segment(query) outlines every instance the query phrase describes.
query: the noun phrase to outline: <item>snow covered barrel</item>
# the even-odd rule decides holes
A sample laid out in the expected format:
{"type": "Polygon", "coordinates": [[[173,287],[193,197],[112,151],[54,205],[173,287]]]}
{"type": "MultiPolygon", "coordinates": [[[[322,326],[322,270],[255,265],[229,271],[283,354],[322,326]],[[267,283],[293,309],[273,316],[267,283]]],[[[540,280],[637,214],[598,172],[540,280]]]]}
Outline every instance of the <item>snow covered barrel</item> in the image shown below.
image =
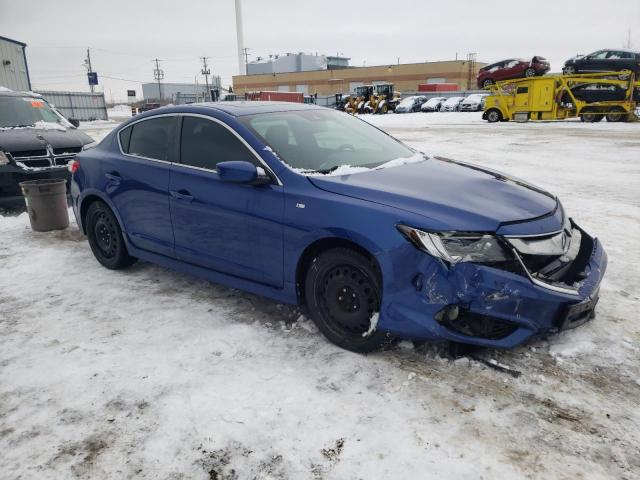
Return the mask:
{"type": "Polygon", "coordinates": [[[63,229],[69,227],[68,207],[66,193],[66,179],[39,179],[20,182],[20,185],[26,204],[29,215],[32,230],[40,232],[63,229]]]}

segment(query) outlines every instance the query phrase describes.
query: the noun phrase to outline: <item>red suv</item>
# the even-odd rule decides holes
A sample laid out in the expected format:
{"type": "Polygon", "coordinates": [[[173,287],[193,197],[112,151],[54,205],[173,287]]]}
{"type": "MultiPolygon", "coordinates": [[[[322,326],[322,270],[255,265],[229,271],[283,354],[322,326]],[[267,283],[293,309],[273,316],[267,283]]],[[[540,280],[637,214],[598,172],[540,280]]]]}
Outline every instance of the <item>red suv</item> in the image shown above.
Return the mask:
{"type": "Polygon", "coordinates": [[[478,71],[477,84],[479,88],[485,88],[497,81],[517,78],[532,77],[539,75],[543,75],[550,70],[550,64],[545,58],[538,56],[534,56],[530,62],[522,59],[508,59],[485,66],[478,71]]]}

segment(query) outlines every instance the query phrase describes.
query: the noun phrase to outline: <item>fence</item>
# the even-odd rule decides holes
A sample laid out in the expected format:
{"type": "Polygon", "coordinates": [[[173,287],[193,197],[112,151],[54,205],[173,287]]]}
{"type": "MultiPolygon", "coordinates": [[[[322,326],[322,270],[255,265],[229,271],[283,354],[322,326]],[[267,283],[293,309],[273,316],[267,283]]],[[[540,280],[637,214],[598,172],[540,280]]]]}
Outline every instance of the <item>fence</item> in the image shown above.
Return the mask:
{"type": "Polygon", "coordinates": [[[108,120],[107,109],[103,92],[90,93],[92,92],[75,92],[43,91],[41,90],[36,92],[40,94],[64,116],[70,119],[76,119],[81,121],[104,120],[108,120]]]}

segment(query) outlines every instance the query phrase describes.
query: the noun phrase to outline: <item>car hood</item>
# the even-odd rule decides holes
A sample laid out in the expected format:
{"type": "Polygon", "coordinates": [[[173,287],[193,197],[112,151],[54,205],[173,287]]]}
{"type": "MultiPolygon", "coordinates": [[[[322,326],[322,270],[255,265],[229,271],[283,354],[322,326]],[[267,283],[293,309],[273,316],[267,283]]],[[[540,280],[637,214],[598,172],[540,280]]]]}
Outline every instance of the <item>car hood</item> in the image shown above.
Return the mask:
{"type": "Polygon", "coordinates": [[[397,167],[376,169],[366,172],[337,176],[309,176],[309,180],[318,188],[331,192],[389,206],[427,217],[427,224],[417,226],[438,230],[478,231],[495,232],[502,224],[527,221],[552,214],[557,208],[557,199],[547,192],[517,179],[477,166],[442,158],[430,158],[422,162],[407,164],[397,167]]]}
{"type": "Polygon", "coordinates": [[[81,147],[89,143],[93,142],[93,139],[83,132],[73,128],[59,129],[17,128],[10,128],[8,129],[0,129],[0,149],[10,152],[16,152],[44,148],[48,143],[53,149],[64,148],[81,147]]]}

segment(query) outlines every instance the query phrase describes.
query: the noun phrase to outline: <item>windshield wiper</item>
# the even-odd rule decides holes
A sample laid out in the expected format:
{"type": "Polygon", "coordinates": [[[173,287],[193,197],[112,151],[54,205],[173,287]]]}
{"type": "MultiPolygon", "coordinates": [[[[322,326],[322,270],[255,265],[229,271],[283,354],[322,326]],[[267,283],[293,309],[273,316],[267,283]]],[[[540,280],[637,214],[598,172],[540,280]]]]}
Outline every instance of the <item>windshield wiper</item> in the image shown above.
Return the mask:
{"type": "Polygon", "coordinates": [[[338,169],[341,165],[337,165],[326,169],[322,169],[314,170],[312,171],[318,173],[323,174],[327,174],[332,172],[338,169]]]}

